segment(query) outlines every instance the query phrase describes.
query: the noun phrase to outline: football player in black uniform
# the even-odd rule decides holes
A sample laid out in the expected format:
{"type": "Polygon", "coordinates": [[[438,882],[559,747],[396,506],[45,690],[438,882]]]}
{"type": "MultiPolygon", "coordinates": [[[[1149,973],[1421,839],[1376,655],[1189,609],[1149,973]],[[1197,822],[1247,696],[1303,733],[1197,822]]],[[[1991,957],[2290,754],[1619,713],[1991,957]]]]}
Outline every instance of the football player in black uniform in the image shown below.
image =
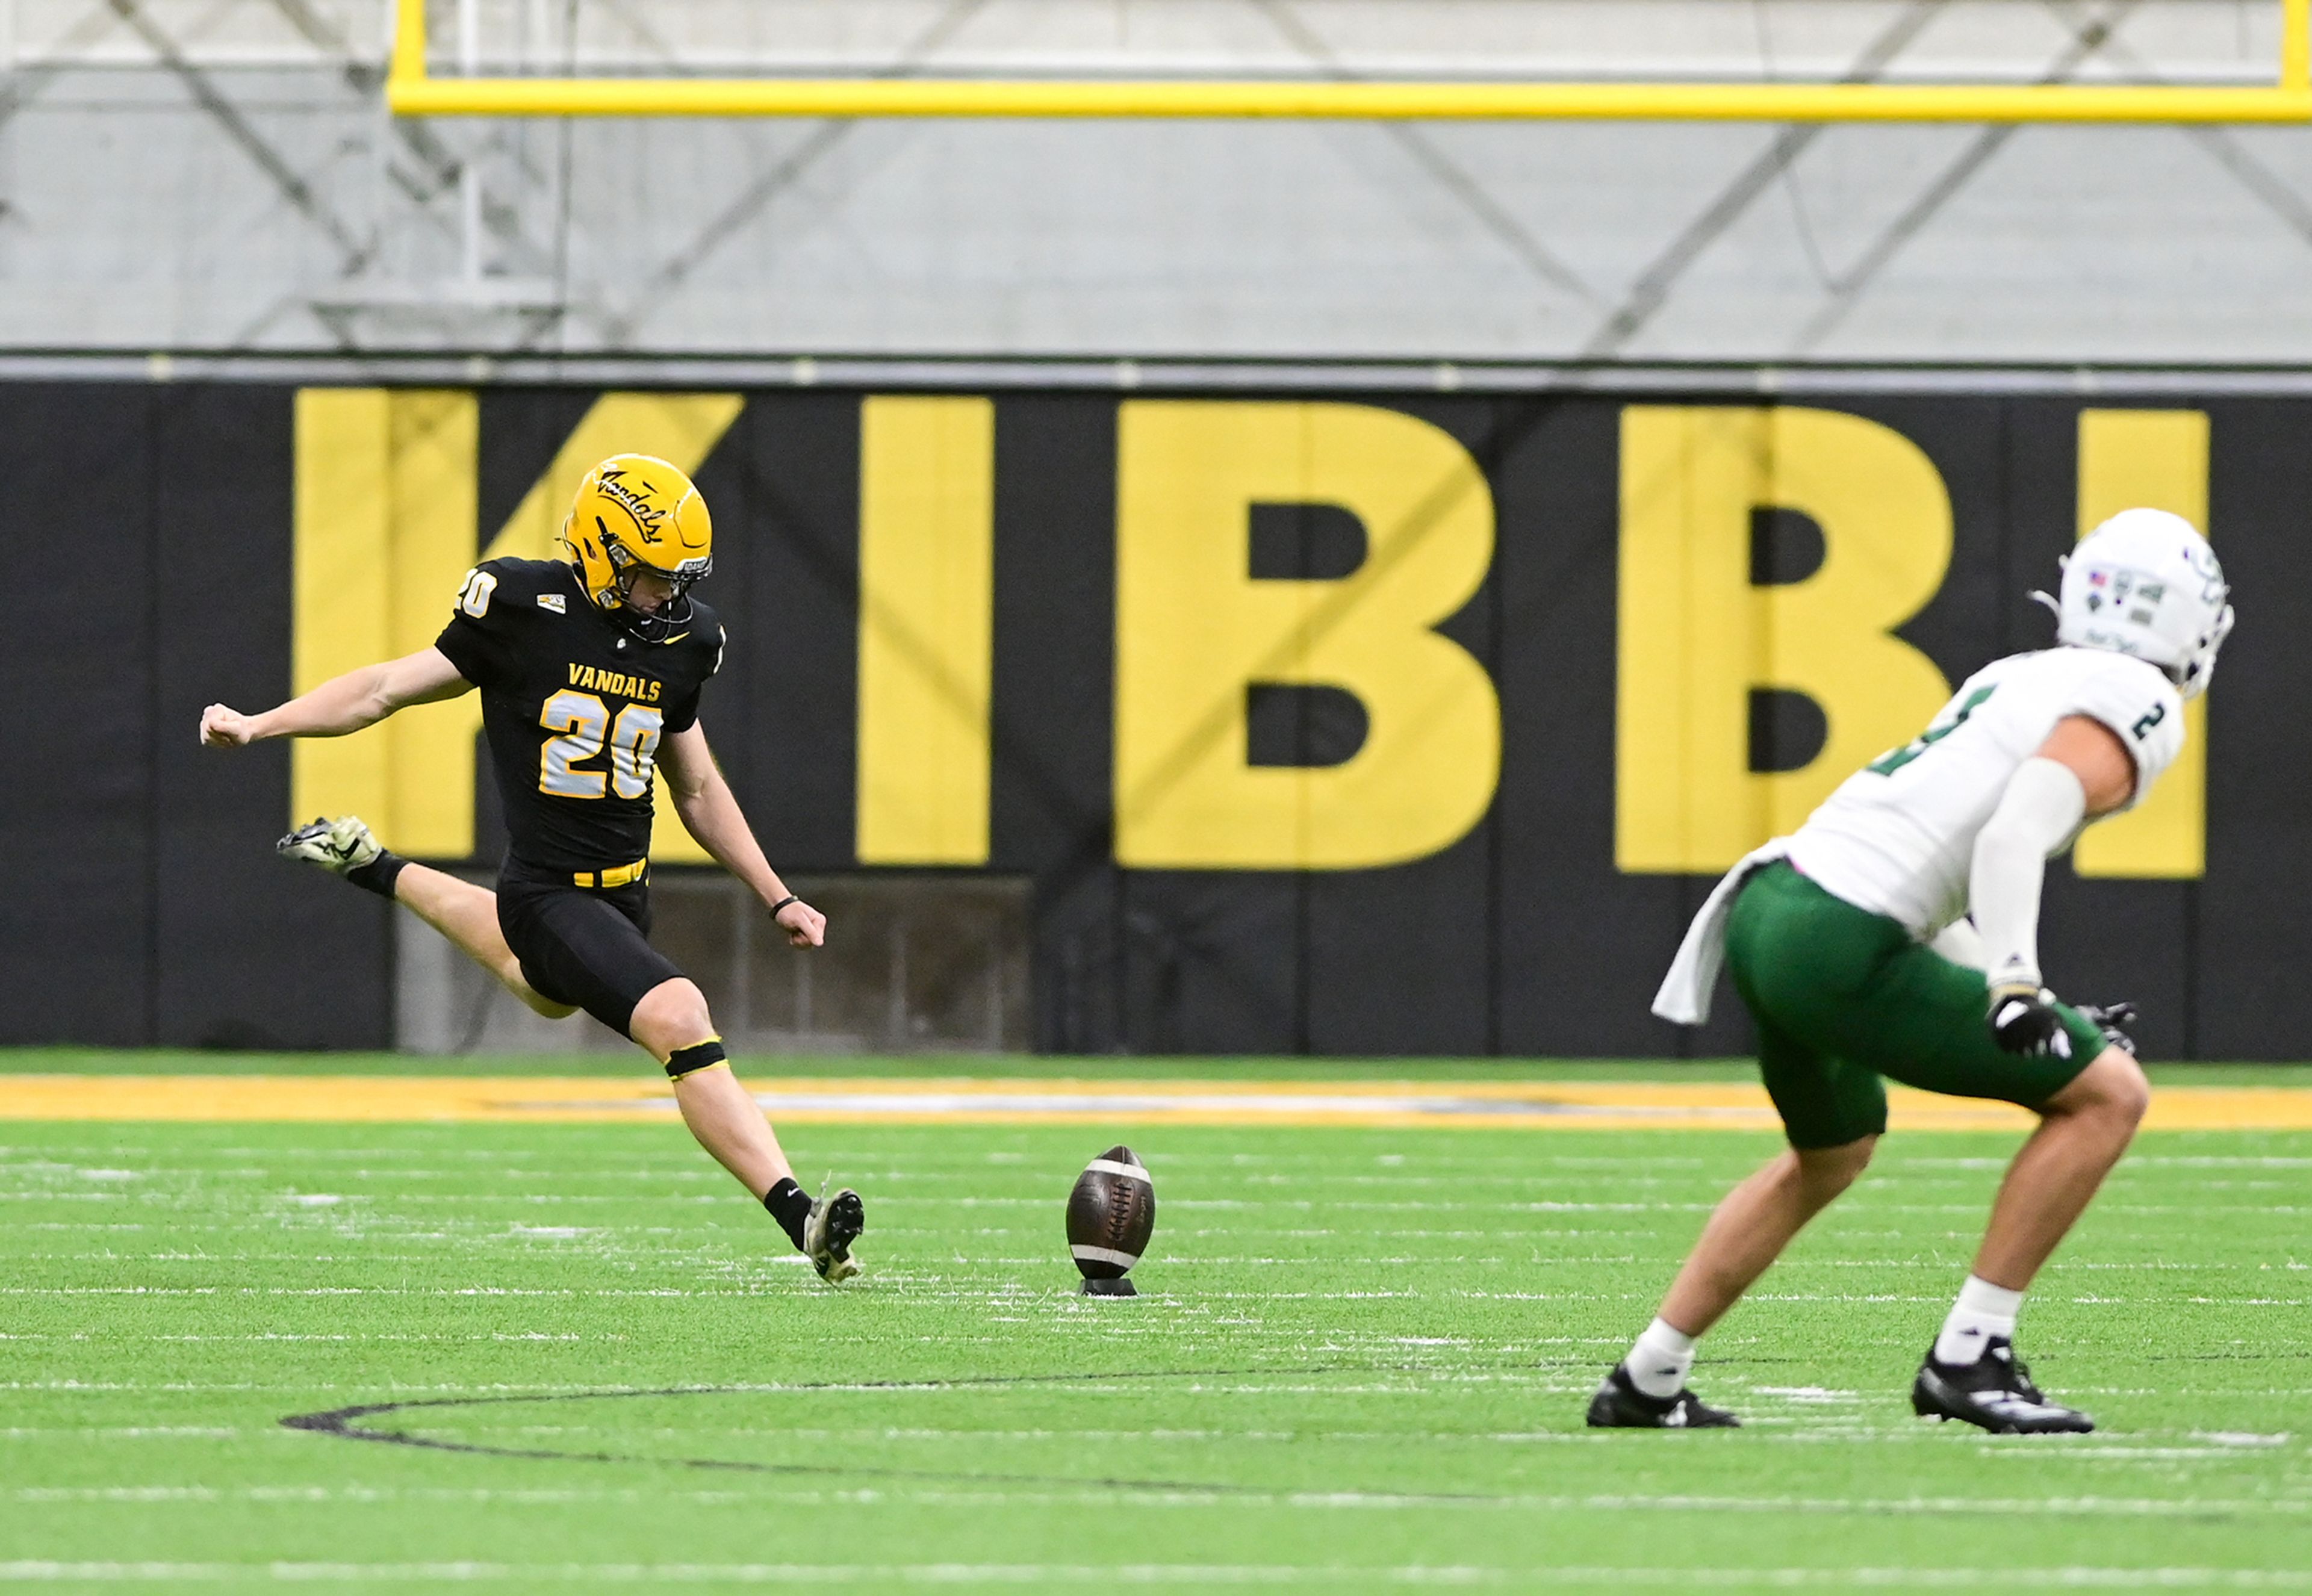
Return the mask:
{"type": "Polygon", "coordinates": [[[850,1247],[863,1228],[863,1206],[849,1188],[816,1202],[803,1192],[760,1109],[732,1076],[701,990],[650,944],[647,870],[655,770],[663,767],[677,813],[698,843],[758,894],[793,945],[821,945],[825,917],[788,890],[767,862],[714,759],[696,716],[701,689],[722,661],[724,628],[689,589],[712,569],[712,526],[705,502],[683,471],[652,456],[615,455],[588,472],[561,534],[566,560],[488,560],[469,574],[437,643],[417,653],[345,674],[260,715],[212,704],[200,721],[204,745],[231,748],[276,736],[338,736],[370,726],[405,706],[483,690],[483,718],[511,840],[495,893],[385,851],[356,816],[314,821],[282,839],[278,850],[404,904],[474,958],[534,1011],[558,1018],[581,1007],[663,1062],[684,1118],[697,1140],[769,1210],[825,1278],[837,1282],[859,1272],[850,1247]]]}

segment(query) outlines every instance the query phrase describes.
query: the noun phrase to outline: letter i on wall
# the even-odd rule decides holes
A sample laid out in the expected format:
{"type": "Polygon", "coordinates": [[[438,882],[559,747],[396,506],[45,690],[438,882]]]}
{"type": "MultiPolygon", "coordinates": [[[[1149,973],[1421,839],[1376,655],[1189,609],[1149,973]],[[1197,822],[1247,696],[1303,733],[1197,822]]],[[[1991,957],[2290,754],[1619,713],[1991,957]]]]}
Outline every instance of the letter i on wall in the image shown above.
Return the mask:
{"type": "Polygon", "coordinates": [[[856,851],[862,864],[897,865],[985,864],[990,850],[994,577],[994,404],[985,399],[878,397],[864,399],[861,414],[860,557],[856,851]]]}
{"type": "MultiPolygon", "coordinates": [[[[2209,417],[2200,410],[2082,409],[2078,423],[2077,532],[2082,536],[2122,509],[2149,506],[2180,515],[2213,539],[2208,522],[2209,417]]],[[[2141,806],[2097,824],[2083,834],[2074,850],[2074,868],[2080,876],[2196,880],[2205,873],[2206,697],[2186,704],[2185,739],[2182,752],[2141,806]]]]}

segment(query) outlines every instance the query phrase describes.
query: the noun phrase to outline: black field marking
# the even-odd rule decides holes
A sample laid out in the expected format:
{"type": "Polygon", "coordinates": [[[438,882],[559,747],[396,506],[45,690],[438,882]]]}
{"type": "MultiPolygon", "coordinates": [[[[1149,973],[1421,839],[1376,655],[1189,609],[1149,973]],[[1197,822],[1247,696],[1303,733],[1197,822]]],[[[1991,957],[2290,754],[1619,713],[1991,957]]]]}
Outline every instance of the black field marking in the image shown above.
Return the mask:
{"type": "Polygon", "coordinates": [[[741,1396],[838,1390],[941,1390],[1126,1381],[1169,1381],[1337,1374],[1432,1373],[1432,1369],[1410,1366],[1352,1365],[1288,1368],[1133,1372],[1032,1376],[997,1376],[935,1380],[842,1381],[771,1386],[692,1386],[387,1402],[284,1416],[281,1426],[351,1440],[486,1457],[539,1460],[649,1465],[772,1476],[864,1478],[931,1484],[997,1485],[1165,1494],[1205,1495],[1267,1500],[1302,1495],[1371,1495],[1401,1501],[1479,1504],[1499,1500],[1497,1494],[1278,1487],[1183,1481],[1008,1474],[809,1463],[785,1463],[508,1447],[454,1441],[363,1425],[355,1421],[392,1413],[531,1403],[579,1403],[649,1398],[741,1396]]]}

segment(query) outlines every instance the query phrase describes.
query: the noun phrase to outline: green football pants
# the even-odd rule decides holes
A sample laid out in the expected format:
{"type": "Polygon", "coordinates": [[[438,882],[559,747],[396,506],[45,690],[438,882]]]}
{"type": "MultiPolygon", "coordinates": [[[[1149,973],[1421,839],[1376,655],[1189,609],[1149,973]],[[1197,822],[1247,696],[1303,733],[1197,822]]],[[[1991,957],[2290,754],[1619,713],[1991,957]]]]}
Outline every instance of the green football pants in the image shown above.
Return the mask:
{"type": "Polygon", "coordinates": [[[1986,1023],[1987,991],[1984,973],[1953,963],[1919,943],[1897,922],[1843,901],[1802,875],[1785,861],[1761,868],[1742,888],[1731,910],[1727,934],[1728,962],[1737,990],[1756,1022],[1761,1074],[1795,1148],[1835,1147],[1886,1130],[1887,1101],[1882,1076],[1942,1095],[2001,1100],[2036,1109],[2075,1078],[2107,1046],[2097,1029],[2067,1006],[2057,1005],[2072,1043],[2071,1057],[2022,1057],[2000,1049],[1986,1023]]]}

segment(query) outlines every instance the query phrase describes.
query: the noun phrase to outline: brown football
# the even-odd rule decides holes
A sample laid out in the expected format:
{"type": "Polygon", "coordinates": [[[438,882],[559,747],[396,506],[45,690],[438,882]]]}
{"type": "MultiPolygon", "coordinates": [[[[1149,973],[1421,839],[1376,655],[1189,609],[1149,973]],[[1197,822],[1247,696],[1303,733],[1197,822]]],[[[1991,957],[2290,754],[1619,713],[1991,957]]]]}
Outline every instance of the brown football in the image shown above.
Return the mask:
{"type": "Polygon", "coordinates": [[[1156,1207],[1152,1179],[1129,1147],[1117,1145],[1091,1162],[1076,1181],[1067,1205],[1066,1230],[1073,1257],[1087,1282],[1118,1281],[1140,1260],[1152,1234],[1156,1207]]]}

